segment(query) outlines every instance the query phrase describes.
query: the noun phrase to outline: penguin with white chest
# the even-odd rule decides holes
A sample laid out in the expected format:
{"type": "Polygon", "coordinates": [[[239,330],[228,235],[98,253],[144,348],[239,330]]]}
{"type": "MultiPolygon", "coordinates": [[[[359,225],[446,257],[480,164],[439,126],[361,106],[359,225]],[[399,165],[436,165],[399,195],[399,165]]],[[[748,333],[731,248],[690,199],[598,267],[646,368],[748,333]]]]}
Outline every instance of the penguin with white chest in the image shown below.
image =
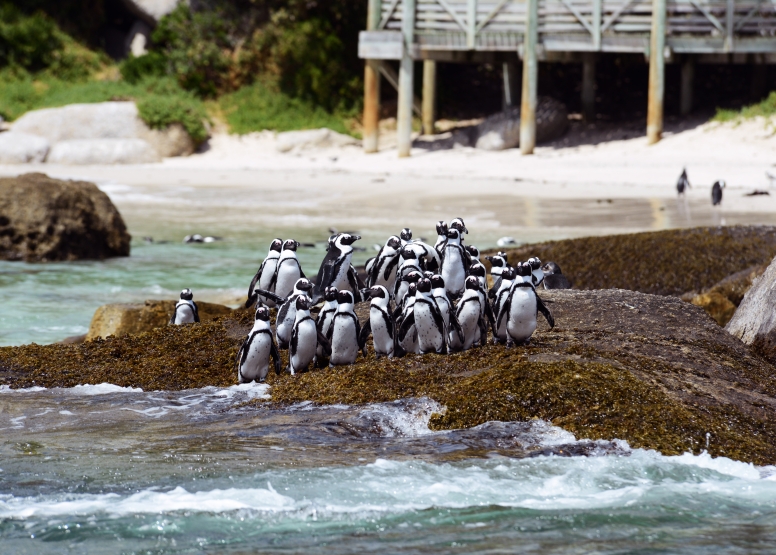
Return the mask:
{"type": "Polygon", "coordinates": [[[382,286],[392,289],[395,282],[400,259],[400,252],[402,247],[400,237],[393,235],[387,240],[367,269],[367,287],[382,286]]]}
{"type": "Polygon", "coordinates": [[[541,260],[537,257],[531,257],[527,262],[530,266],[532,275],[532,279],[533,285],[537,288],[541,286],[544,280],[544,272],[542,268],[542,264],[541,260]]]}
{"type": "Polygon", "coordinates": [[[323,349],[325,355],[329,350],[328,340],[319,333],[316,324],[310,313],[311,301],[307,295],[300,295],[295,300],[295,314],[290,343],[288,369],[292,375],[308,369],[310,363],[316,361],[316,354],[320,345],[323,349]]]}
{"type": "Polygon", "coordinates": [[[193,292],[188,288],[181,291],[180,295],[180,299],[176,304],[175,310],[169,322],[171,325],[180,325],[200,322],[197,305],[193,300],[193,292]]]}
{"type": "Polygon", "coordinates": [[[492,287],[488,292],[488,297],[492,300],[495,296],[499,288],[501,277],[503,272],[508,266],[508,256],[506,252],[499,251],[495,256],[487,256],[484,258],[491,263],[491,268],[490,273],[493,283],[492,287]]]}
{"type": "Polygon", "coordinates": [[[397,307],[401,306],[409,285],[408,276],[414,273],[418,273],[422,276],[423,271],[420,265],[416,252],[410,248],[403,248],[400,254],[401,258],[401,263],[397,272],[396,279],[393,289],[393,294],[397,307]]]}
{"type": "Polygon", "coordinates": [[[444,280],[447,291],[453,299],[457,299],[463,294],[465,281],[470,264],[468,255],[461,244],[461,236],[458,229],[451,228],[448,232],[448,239],[445,247],[440,274],[444,280]]]}
{"type": "MultiPolygon", "coordinates": [[[[318,331],[323,337],[327,336],[338,307],[338,296],[339,290],[335,287],[327,287],[324,293],[324,298],[325,302],[317,316],[316,325],[318,331]]],[[[323,345],[319,344],[318,349],[316,354],[319,360],[324,354],[323,345]]]]}
{"type": "Polygon", "coordinates": [[[349,291],[345,290],[338,293],[338,308],[333,320],[327,339],[331,345],[331,355],[329,361],[329,367],[353,364],[357,358],[359,349],[366,356],[365,348],[361,341],[361,330],[359,321],[354,309],[354,295],[349,291]]]}
{"type": "Polygon", "coordinates": [[[499,320],[506,319],[507,347],[527,344],[537,327],[537,316],[540,311],[549,323],[550,328],[554,328],[554,319],[551,313],[537,294],[533,282],[532,269],[530,264],[525,263],[516,268],[518,275],[510,288],[510,292],[499,318],[499,320]]]}
{"type": "Polygon", "coordinates": [[[283,302],[278,310],[276,321],[276,337],[279,349],[288,349],[296,313],[296,302],[297,298],[303,295],[309,296],[312,292],[313,286],[312,282],[305,278],[298,279],[290,296],[284,299],[278,297],[278,301],[283,302]]]}
{"type": "Polygon", "coordinates": [[[361,330],[360,344],[365,345],[369,335],[373,336],[373,345],[376,357],[386,356],[393,359],[395,342],[394,321],[390,307],[390,296],[388,290],[382,285],[370,287],[369,294],[371,298],[369,318],[361,330]]]}
{"type": "Polygon", "coordinates": [[[409,247],[415,251],[421,267],[425,270],[436,272],[441,266],[441,262],[440,253],[434,248],[420,240],[413,239],[413,235],[412,230],[408,228],[404,228],[401,232],[400,237],[403,248],[409,247]]]}
{"type": "Polygon", "coordinates": [[[253,290],[257,285],[261,289],[273,292],[272,283],[276,268],[281,254],[283,243],[282,239],[276,238],[271,243],[267,257],[264,260],[251,282],[248,292],[248,297],[244,307],[248,308],[255,304],[257,300],[268,306],[272,307],[276,306],[274,300],[259,295],[253,290]]]}
{"type": "Polygon", "coordinates": [[[358,235],[353,235],[346,233],[339,233],[330,239],[328,251],[320,266],[315,286],[313,300],[316,302],[322,298],[327,287],[336,287],[339,291],[348,290],[352,292],[355,300],[359,302],[363,300],[361,292],[364,286],[351,262],[354,249],[352,244],[362,238],[358,235]]]}
{"type": "Polygon", "coordinates": [[[300,278],[306,277],[297,258],[296,251],[300,244],[297,240],[289,239],[284,242],[282,251],[278,261],[274,275],[270,285],[266,290],[274,293],[280,297],[286,298],[291,296],[294,290],[294,286],[300,278]]]}
{"type": "Polygon", "coordinates": [[[447,239],[447,233],[449,229],[447,222],[443,221],[438,221],[436,225],[437,239],[434,246],[437,251],[441,255],[444,251],[444,247],[446,243],[447,239]]]}
{"type": "MultiPolygon", "coordinates": [[[[424,277],[417,283],[414,308],[414,323],[417,330],[418,340],[418,351],[422,354],[428,353],[447,354],[448,350],[447,327],[432,292],[432,285],[430,280],[424,277]]],[[[406,326],[406,322],[402,322],[402,332],[406,326]]]]}
{"type": "Polygon", "coordinates": [[[260,306],[255,313],[255,321],[253,327],[249,333],[238,351],[237,360],[238,383],[247,383],[252,381],[263,382],[266,378],[270,368],[269,359],[272,358],[276,374],[280,374],[280,356],[273,337],[270,322],[270,315],[268,307],[260,306]]]}
{"type": "Polygon", "coordinates": [[[496,325],[494,329],[494,342],[499,343],[503,343],[508,340],[506,328],[507,320],[501,318],[502,313],[511,289],[511,287],[516,278],[517,274],[516,268],[512,267],[508,267],[503,273],[498,290],[494,299],[492,309],[496,316],[496,325]]]}
{"type": "Polygon", "coordinates": [[[462,332],[463,339],[457,342],[451,333],[451,344],[455,350],[467,350],[476,344],[483,345],[487,342],[487,328],[484,321],[484,315],[488,315],[492,328],[493,318],[492,313],[484,292],[481,288],[478,279],[474,276],[469,276],[466,280],[465,291],[456,308],[456,318],[462,332]]]}
{"type": "Polygon", "coordinates": [[[404,304],[401,308],[401,314],[396,320],[396,342],[395,355],[402,356],[407,353],[418,353],[418,335],[414,320],[414,307],[416,300],[417,283],[410,283],[404,304]]]}

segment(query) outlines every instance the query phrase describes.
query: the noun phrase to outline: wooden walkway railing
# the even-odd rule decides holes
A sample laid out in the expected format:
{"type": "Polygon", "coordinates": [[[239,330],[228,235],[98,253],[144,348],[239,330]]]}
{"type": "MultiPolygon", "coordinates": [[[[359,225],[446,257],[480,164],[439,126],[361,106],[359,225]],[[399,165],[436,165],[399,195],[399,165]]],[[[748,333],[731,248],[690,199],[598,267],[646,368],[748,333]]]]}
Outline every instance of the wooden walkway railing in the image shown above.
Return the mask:
{"type": "MultiPolygon", "coordinates": [[[[412,111],[421,104],[412,96],[412,63],[422,59],[428,67],[423,74],[434,75],[431,64],[438,60],[457,60],[456,56],[490,52],[516,52],[523,61],[523,89],[521,125],[527,125],[524,153],[532,152],[530,111],[536,95],[535,66],[538,60],[556,53],[584,53],[607,52],[642,53],[650,59],[650,82],[648,135],[653,143],[659,139],[662,128],[662,96],[665,56],[650,56],[653,51],[675,54],[776,54],[776,0],[399,0],[369,0],[369,18],[367,29],[360,37],[359,55],[367,60],[365,100],[365,148],[369,153],[377,150],[377,124],[375,111],[378,107],[380,75],[395,79],[399,93],[399,156],[409,155],[412,111]],[[390,71],[380,60],[400,60],[399,76],[389,75],[390,71]]],[[[585,63],[594,63],[594,58],[588,56],[585,63]]]]}

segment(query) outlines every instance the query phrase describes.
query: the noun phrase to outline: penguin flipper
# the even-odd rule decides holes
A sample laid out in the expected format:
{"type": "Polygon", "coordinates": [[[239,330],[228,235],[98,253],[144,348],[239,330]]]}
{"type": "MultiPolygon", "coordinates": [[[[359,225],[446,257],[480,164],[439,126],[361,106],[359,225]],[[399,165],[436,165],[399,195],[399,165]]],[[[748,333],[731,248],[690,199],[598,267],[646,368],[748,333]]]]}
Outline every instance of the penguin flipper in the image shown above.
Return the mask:
{"type": "Polygon", "coordinates": [[[273,301],[277,304],[281,305],[287,302],[288,299],[266,290],[260,289],[254,289],[254,296],[257,297],[260,295],[273,301]]]}
{"type": "Polygon", "coordinates": [[[406,336],[410,329],[414,326],[415,322],[414,315],[414,311],[412,311],[403,319],[399,330],[398,337],[399,341],[402,342],[406,339],[406,336]]]}
{"type": "MultiPolygon", "coordinates": [[[[383,279],[387,281],[390,275],[397,266],[399,262],[400,256],[398,252],[397,252],[385,266],[385,269],[383,273],[383,279]]],[[[379,270],[379,268],[376,269],[379,270]]]]}
{"type": "Polygon", "coordinates": [[[274,367],[276,375],[280,375],[281,371],[281,364],[279,351],[276,344],[274,339],[271,334],[269,334],[271,343],[270,354],[272,358],[274,363],[274,367]]]}
{"type": "Polygon", "coordinates": [[[550,326],[550,329],[553,329],[555,324],[554,318],[551,312],[547,307],[541,298],[536,294],[537,304],[537,312],[541,312],[547,321],[550,326]]]}
{"type": "Polygon", "coordinates": [[[485,299],[485,315],[487,318],[491,328],[495,334],[495,316],[494,316],[491,304],[485,299]]]}
{"type": "MultiPolygon", "coordinates": [[[[513,291],[510,291],[509,295],[504,303],[503,308],[499,312],[496,324],[496,330],[501,329],[501,323],[503,319],[509,312],[507,307],[511,306],[513,295],[513,291]]],[[[537,305],[538,307],[538,300],[537,305]]]]}
{"type": "Polygon", "coordinates": [[[359,346],[366,357],[365,349],[366,343],[369,336],[371,332],[371,320],[367,320],[362,328],[361,328],[359,336],[359,346]]]}
{"type": "Polygon", "coordinates": [[[248,299],[252,299],[253,295],[254,288],[260,279],[263,269],[265,265],[265,262],[262,262],[261,266],[253,278],[249,287],[247,297],[248,295],[248,299]]]}
{"type": "Polygon", "coordinates": [[[192,301],[193,311],[194,315],[194,319],[195,323],[200,323],[200,318],[198,313],[198,309],[196,303],[192,301]]]}
{"type": "MultiPolygon", "coordinates": [[[[331,346],[330,339],[326,337],[320,332],[317,332],[317,338],[318,342],[323,348],[324,353],[327,357],[331,355],[331,346]]],[[[333,325],[332,328],[333,330],[333,325]]]]}
{"type": "Polygon", "coordinates": [[[460,343],[463,344],[464,340],[464,334],[457,317],[455,311],[451,310],[450,313],[450,323],[452,330],[456,333],[460,343]]]}
{"type": "Polygon", "coordinates": [[[241,345],[237,353],[236,360],[236,367],[238,379],[238,382],[242,383],[241,368],[241,364],[246,345],[248,338],[246,338],[241,345]]]}
{"type": "Polygon", "coordinates": [[[168,325],[174,325],[177,313],[177,308],[178,310],[177,304],[175,308],[175,309],[169,321],[168,325]]]}
{"type": "Polygon", "coordinates": [[[306,280],[306,276],[300,264],[297,259],[297,266],[299,271],[300,277],[301,278],[305,278],[306,280]]]}

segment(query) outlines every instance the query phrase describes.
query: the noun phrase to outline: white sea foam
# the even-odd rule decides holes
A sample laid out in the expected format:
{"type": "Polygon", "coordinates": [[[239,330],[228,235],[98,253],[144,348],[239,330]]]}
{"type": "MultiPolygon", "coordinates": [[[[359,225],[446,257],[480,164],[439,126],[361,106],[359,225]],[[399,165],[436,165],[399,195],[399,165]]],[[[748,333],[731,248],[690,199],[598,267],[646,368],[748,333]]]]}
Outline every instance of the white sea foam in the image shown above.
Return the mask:
{"type": "Polygon", "coordinates": [[[543,511],[613,509],[634,506],[678,506],[701,503],[711,506],[746,503],[752,510],[776,513],[776,481],[769,478],[762,479],[756,467],[722,458],[713,458],[707,455],[666,457],[652,451],[634,450],[628,456],[566,457],[545,456],[526,459],[497,459],[438,464],[416,461],[398,461],[379,459],[370,464],[346,467],[274,470],[243,479],[244,488],[227,488],[193,492],[179,486],[169,491],[148,489],[130,495],[108,494],[61,494],[57,496],[18,497],[0,494],[0,518],[22,519],[93,515],[123,516],[137,514],[161,514],[181,511],[218,514],[241,510],[278,513],[290,518],[353,516],[362,519],[370,514],[393,513],[439,508],[455,509],[493,505],[543,511]]]}
{"type": "Polygon", "coordinates": [[[446,409],[437,402],[428,398],[403,400],[392,403],[382,403],[368,405],[359,412],[360,416],[364,417],[372,421],[381,429],[383,437],[416,437],[433,433],[428,426],[433,413],[443,413],[446,409]]]}
{"type": "Polygon", "coordinates": [[[35,386],[29,388],[25,388],[13,389],[7,385],[0,385],[0,394],[5,393],[33,393],[43,391],[45,391],[47,388],[35,386]]]}
{"type": "Polygon", "coordinates": [[[252,381],[248,383],[234,385],[223,389],[219,389],[213,394],[214,396],[223,397],[227,399],[232,399],[237,394],[244,394],[250,399],[255,399],[257,398],[266,399],[270,398],[269,392],[270,386],[264,383],[257,383],[252,381]]]}
{"type": "Polygon", "coordinates": [[[99,384],[93,385],[88,384],[82,385],[77,385],[71,388],[67,388],[66,391],[76,394],[89,396],[94,395],[99,395],[115,393],[142,393],[144,389],[140,388],[124,387],[108,383],[103,383],[99,384]]]}

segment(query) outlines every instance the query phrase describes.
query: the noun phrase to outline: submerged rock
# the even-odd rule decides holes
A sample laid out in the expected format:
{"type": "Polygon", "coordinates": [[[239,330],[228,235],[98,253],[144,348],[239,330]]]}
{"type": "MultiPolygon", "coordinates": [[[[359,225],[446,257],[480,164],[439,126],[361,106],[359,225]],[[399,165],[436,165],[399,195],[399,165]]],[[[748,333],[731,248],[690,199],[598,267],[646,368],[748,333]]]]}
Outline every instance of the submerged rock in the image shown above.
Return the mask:
{"type": "MultiPolygon", "coordinates": [[[[92,340],[100,337],[117,336],[146,332],[168,325],[170,318],[174,311],[177,301],[169,300],[147,300],[143,303],[131,303],[103,305],[97,309],[93,317],[85,340],[92,340]]],[[[233,310],[226,306],[207,302],[197,301],[198,312],[202,322],[210,321],[217,317],[230,314],[233,310]]]]}
{"type": "Polygon", "coordinates": [[[96,259],[129,255],[131,237],[121,216],[107,195],[101,191],[92,183],[76,181],[63,181],[50,178],[44,174],[32,173],[13,178],[0,178],[0,259],[10,260],[41,261],[96,259]]]}
{"type": "MultiPolygon", "coordinates": [[[[430,420],[434,429],[468,428],[492,421],[529,421],[538,417],[566,429],[581,439],[624,439],[634,447],[657,449],[666,454],[699,452],[707,446],[710,454],[763,464],[776,464],[776,373],[772,364],[751,354],[745,345],[722,329],[699,308],[675,298],[618,290],[579,291],[566,290],[542,292],[556,318],[556,328],[549,331],[543,321],[529,346],[509,349],[491,344],[462,354],[409,356],[399,359],[375,359],[373,352],[352,366],[315,370],[297,376],[269,374],[272,402],[282,404],[303,402],[353,405],[392,401],[412,397],[429,397],[447,409],[430,420]]],[[[175,390],[209,385],[224,386],[236,383],[235,355],[252,322],[252,315],[247,310],[193,326],[167,326],[142,334],[96,340],[79,345],[34,345],[0,348],[0,382],[15,387],[44,386],[48,387],[107,382],[126,387],[175,390]]]]}

